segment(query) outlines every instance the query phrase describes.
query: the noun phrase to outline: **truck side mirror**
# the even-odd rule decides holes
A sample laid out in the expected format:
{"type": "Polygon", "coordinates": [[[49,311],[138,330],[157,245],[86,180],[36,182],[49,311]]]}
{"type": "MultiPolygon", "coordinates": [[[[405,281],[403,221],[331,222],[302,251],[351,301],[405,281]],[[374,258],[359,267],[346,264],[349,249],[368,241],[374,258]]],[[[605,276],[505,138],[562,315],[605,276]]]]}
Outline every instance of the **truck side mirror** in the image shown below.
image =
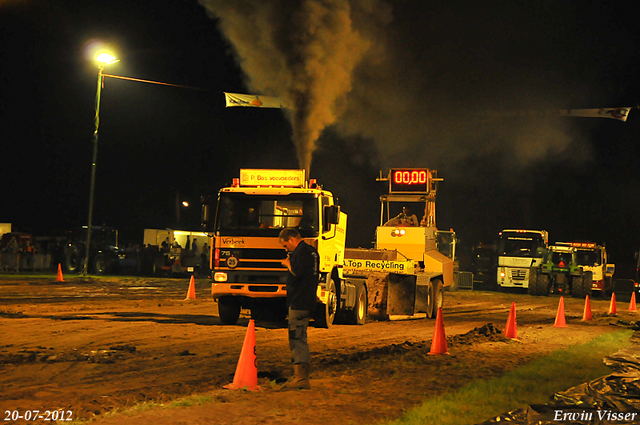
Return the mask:
{"type": "Polygon", "coordinates": [[[213,231],[213,224],[211,214],[212,204],[212,200],[211,196],[201,196],[202,211],[201,214],[201,226],[204,231],[213,231]]]}
{"type": "Polygon", "coordinates": [[[325,214],[327,218],[327,223],[330,224],[337,224],[339,223],[340,211],[340,206],[336,205],[331,205],[333,206],[329,206],[325,207],[325,214]]]}
{"type": "Polygon", "coordinates": [[[323,222],[323,231],[326,232],[330,230],[332,224],[334,225],[339,223],[340,207],[336,205],[333,205],[324,207],[323,222]]]}

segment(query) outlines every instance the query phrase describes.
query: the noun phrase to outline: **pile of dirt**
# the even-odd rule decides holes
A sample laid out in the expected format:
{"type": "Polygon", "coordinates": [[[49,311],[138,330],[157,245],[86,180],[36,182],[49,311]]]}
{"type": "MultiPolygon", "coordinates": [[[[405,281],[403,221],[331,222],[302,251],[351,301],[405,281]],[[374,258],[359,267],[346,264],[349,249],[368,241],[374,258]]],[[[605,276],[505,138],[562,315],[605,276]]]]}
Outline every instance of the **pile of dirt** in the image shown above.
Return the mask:
{"type": "Polygon", "coordinates": [[[456,335],[447,340],[448,345],[471,345],[490,341],[492,342],[509,341],[509,338],[505,337],[502,331],[492,323],[487,323],[481,327],[477,327],[470,331],[464,334],[456,335]]]}

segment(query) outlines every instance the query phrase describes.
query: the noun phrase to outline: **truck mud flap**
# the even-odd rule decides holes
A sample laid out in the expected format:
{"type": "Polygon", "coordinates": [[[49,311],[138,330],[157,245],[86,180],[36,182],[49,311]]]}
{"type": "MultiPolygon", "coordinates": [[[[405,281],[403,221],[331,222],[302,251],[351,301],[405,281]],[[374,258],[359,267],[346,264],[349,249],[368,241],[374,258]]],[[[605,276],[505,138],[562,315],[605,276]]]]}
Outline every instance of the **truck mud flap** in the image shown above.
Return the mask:
{"type": "Polygon", "coordinates": [[[388,287],[387,310],[387,315],[413,315],[415,311],[416,301],[416,275],[409,275],[389,274],[388,279],[388,287]]]}

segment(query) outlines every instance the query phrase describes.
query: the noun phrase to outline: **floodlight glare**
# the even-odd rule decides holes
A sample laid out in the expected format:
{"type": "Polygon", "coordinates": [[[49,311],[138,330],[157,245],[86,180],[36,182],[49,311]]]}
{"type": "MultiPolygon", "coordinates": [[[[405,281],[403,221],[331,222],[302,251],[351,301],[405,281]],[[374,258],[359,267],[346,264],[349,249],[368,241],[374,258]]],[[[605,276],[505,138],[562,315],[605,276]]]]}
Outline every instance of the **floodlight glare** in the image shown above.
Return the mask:
{"type": "Polygon", "coordinates": [[[120,61],[117,59],[112,55],[108,53],[104,52],[103,52],[99,54],[98,54],[95,59],[99,64],[105,65],[114,63],[120,61]]]}

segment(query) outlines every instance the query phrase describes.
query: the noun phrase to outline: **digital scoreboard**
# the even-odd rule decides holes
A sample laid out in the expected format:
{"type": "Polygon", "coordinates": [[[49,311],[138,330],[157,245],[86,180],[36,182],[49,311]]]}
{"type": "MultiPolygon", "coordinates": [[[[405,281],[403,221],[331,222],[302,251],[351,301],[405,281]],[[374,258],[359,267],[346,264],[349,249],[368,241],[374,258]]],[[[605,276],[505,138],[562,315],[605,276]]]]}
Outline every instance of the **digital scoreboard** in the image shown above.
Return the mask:
{"type": "Polygon", "coordinates": [[[430,171],[427,169],[411,169],[403,168],[401,169],[391,169],[389,176],[390,193],[428,193],[429,189],[430,171]]]}

